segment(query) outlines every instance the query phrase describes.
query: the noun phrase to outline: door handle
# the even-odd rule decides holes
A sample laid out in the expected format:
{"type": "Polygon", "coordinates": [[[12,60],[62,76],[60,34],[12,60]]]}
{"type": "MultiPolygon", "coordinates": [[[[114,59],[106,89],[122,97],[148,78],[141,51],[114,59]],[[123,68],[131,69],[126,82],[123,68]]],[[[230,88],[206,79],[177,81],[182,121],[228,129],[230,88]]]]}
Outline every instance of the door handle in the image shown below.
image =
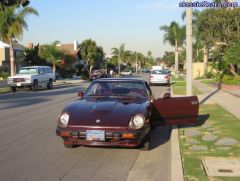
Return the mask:
{"type": "Polygon", "coordinates": [[[193,105],[197,105],[198,103],[198,101],[191,101],[192,106],[193,105]]]}

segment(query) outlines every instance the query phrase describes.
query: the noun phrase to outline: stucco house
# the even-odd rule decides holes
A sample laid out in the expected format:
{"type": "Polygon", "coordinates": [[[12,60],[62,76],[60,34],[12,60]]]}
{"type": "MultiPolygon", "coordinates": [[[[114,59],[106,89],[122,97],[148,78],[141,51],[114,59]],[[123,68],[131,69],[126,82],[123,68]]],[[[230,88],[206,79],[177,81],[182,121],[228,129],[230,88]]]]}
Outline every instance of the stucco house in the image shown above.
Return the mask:
{"type": "MultiPolygon", "coordinates": [[[[10,46],[6,43],[2,41],[0,41],[0,67],[8,71],[10,71],[10,46]]],[[[25,62],[23,60],[24,46],[20,44],[16,41],[15,41],[13,46],[14,50],[15,62],[16,66],[16,70],[18,70],[18,68],[25,65],[25,62]]]]}

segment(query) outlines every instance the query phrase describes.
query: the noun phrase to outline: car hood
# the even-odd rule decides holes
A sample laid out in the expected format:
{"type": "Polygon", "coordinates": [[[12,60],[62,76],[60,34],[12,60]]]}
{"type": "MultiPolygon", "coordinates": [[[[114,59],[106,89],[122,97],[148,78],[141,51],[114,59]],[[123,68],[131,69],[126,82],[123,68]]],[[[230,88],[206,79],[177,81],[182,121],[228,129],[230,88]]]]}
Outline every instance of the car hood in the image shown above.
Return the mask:
{"type": "Polygon", "coordinates": [[[115,127],[127,127],[129,123],[130,118],[134,115],[138,113],[139,113],[140,108],[146,101],[141,100],[135,101],[131,100],[113,99],[91,99],[87,98],[82,100],[76,101],[70,105],[70,119],[68,125],[71,126],[92,126],[115,127]]]}

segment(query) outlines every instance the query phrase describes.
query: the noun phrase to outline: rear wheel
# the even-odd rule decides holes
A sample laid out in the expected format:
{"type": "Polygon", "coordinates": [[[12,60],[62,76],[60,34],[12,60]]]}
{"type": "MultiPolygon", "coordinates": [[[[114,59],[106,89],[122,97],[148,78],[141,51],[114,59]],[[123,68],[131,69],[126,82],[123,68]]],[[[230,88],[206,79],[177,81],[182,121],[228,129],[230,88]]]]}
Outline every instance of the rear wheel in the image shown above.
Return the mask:
{"type": "Polygon", "coordinates": [[[52,79],[50,79],[48,85],[47,83],[47,88],[50,89],[52,89],[52,79]]]}
{"type": "Polygon", "coordinates": [[[11,87],[11,91],[12,93],[16,92],[16,87],[12,86],[11,87]]]}
{"type": "Polygon", "coordinates": [[[37,91],[38,89],[38,81],[36,80],[34,80],[32,87],[32,91],[37,91]]]}

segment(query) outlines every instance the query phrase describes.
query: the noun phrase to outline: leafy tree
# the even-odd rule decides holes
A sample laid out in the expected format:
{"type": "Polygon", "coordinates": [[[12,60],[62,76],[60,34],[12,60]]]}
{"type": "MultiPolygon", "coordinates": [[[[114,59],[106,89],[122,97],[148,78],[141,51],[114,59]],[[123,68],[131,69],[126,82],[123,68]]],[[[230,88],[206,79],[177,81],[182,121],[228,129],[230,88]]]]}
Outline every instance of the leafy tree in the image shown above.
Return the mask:
{"type": "Polygon", "coordinates": [[[95,61],[95,66],[101,67],[105,67],[106,62],[104,60],[105,54],[102,47],[101,46],[97,46],[97,50],[95,59],[94,63],[95,61]]]}
{"type": "MultiPolygon", "coordinates": [[[[226,69],[228,65],[224,61],[223,57],[227,49],[230,47],[239,40],[240,36],[240,9],[238,8],[231,9],[225,8],[219,8],[217,9],[207,9],[201,12],[197,20],[198,26],[199,37],[208,47],[212,47],[212,53],[211,57],[213,61],[213,62],[217,62],[218,67],[221,71],[222,70],[226,69]]],[[[229,65],[232,66],[234,65],[229,65]]]]}
{"type": "Polygon", "coordinates": [[[104,52],[102,47],[101,46],[97,46],[96,42],[90,39],[87,39],[82,42],[79,47],[80,48],[80,52],[81,56],[86,62],[89,70],[90,70],[95,66],[102,66],[100,65],[104,64],[104,52]]]}
{"type": "Polygon", "coordinates": [[[0,0],[0,11],[4,11],[5,9],[6,8],[10,6],[18,6],[18,8],[21,4],[22,7],[25,7],[29,5],[30,1],[28,0],[0,0]]]}
{"type": "Polygon", "coordinates": [[[159,29],[164,31],[165,32],[164,37],[164,42],[168,42],[171,44],[169,45],[175,46],[175,74],[178,78],[178,65],[179,59],[178,55],[179,51],[179,47],[182,45],[185,38],[185,26],[181,27],[177,22],[173,21],[174,22],[171,22],[169,26],[165,25],[166,26],[161,26],[159,29]]]}
{"type": "Polygon", "coordinates": [[[174,65],[174,60],[175,56],[174,52],[169,51],[165,51],[164,56],[163,54],[162,60],[166,63],[168,67],[170,67],[174,65]]]}
{"type": "Polygon", "coordinates": [[[15,62],[13,46],[13,39],[18,38],[22,38],[23,34],[23,29],[27,29],[28,28],[26,20],[25,20],[27,16],[32,14],[34,15],[38,15],[38,11],[33,8],[29,7],[18,8],[17,6],[11,6],[7,8],[4,9],[6,10],[0,13],[0,39],[1,39],[9,43],[10,47],[10,59],[11,75],[14,75],[15,73],[15,62]]]}
{"type": "Polygon", "coordinates": [[[226,65],[224,66],[228,66],[228,70],[235,76],[239,76],[238,75],[235,70],[236,68],[232,65],[239,65],[240,63],[240,41],[238,42],[237,43],[233,45],[228,49],[227,50],[224,56],[224,61],[226,65]]]}
{"type": "Polygon", "coordinates": [[[28,65],[48,65],[48,63],[39,56],[39,44],[31,48],[25,48],[24,51],[24,61],[27,62],[28,65]]]}
{"type": "Polygon", "coordinates": [[[40,46],[40,50],[39,53],[40,57],[44,59],[48,62],[52,64],[53,70],[55,73],[56,69],[56,64],[58,64],[62,61],[61,60],[64,56],[64,52],[61,51],[57,49],[56,45],[60,43],[59,41],[55,41],[49,45],[44,45],[40,46]]]}

